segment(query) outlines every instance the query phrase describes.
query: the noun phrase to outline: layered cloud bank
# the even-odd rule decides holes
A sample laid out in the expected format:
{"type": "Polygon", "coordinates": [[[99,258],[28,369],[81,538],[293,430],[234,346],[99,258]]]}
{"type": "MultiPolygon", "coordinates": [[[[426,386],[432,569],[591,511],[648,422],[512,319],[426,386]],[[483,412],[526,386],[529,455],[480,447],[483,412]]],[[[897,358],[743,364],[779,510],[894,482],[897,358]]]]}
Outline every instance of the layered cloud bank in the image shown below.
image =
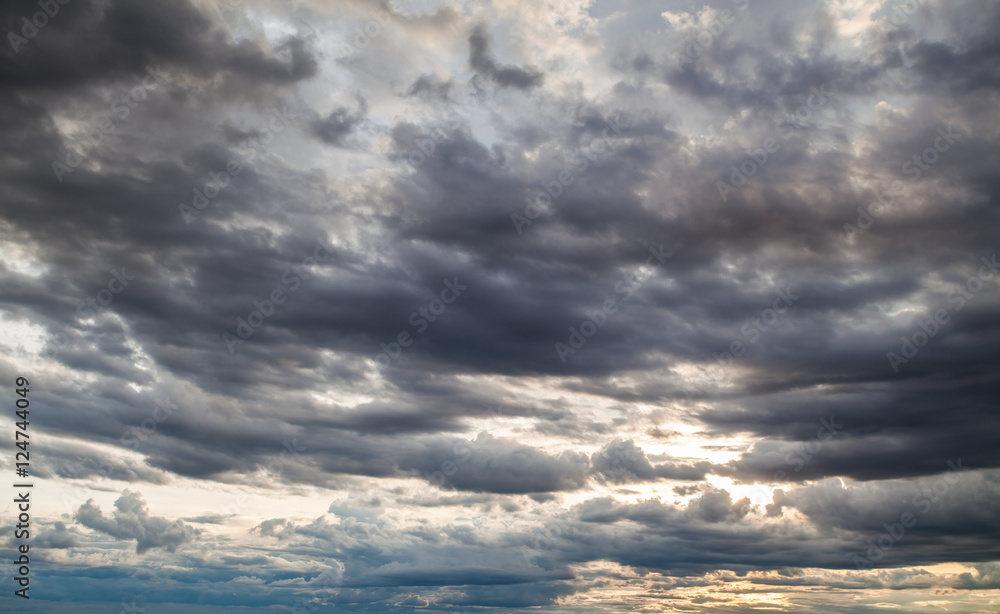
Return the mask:
{"type": "MultiPolygon", "coordinates": [[[[259,612],[752,612],[988,612],[1000,607],[1000,368],[999,6],[989,2],[616,2],[523,3],[56,0],[4,4],[0,72],[0,241],[0,374],[31,379],[34,507],[32,612],[259,612]]],[[[14,559],[14,505],[6,504],[5,559],[14,559]]],[[[2,608],[23,608],[10,579],[2,608]]]]}

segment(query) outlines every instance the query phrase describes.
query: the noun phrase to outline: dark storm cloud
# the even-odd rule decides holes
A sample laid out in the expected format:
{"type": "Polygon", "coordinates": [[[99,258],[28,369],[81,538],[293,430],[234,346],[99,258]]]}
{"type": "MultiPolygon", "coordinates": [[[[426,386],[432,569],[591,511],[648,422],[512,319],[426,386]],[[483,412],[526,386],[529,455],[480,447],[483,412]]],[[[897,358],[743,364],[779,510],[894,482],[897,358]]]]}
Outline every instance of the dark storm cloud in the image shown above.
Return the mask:
{"type": "Polygon", "coordinates": [[[731,465],[733,474],[742,477],[766,478],[780,469],[792,480],[809,480],[835,475],[843,475],[865,480],[933,474],[949,459],[963,455],[974,467],[997,467],[997,458],[991,451],[996,446],[999,429],[993,399],[996,392],[988,385],[961,382],[931,386],[908,382],[891,389],[875,384],[862,385],[863,392],[847,390],[809,401],[814,412],[808,419],[795,395],[770,395],[744,405],[739,417],[733,412],[705,414],[704,419],[715,428],[728,432],[749,429],[787,442],[777,446],[757,446],[731,465]],[[823,434],[822,420],[832,420],[842,428],[833,438],[823,434]],[[891,427],[883,421],[884,416],[898,416],[903,423],[891,427]],[[956,409],[948,412],[940,411],[944,402],[956,409]],[[747,409],[757,417],[751,420],[745,419],[747,409]]]}
{"type": "MultiPolygon", "coordinates": [[[[462,132],[455,132],[417,172],[423,195],[402,193],[407,209],[400,235],[475,249],[484,256],[483,266],[455,271],[441,266],[427,249],[405,241],[390,248],[408,261],[430,267],[424,287],[432,286],[431,278],[457,272],[480,285],[436,327],[434,347],[414,346],[412,355],[456,368],[570,370],[597,374],[610,369],[654,363],[633,351],[638,344],[687,359],[706,360],[713,349],[725,349],[733,338],[740,339],[738,318],[768,303],[767,292],[745,297],[713,267],[727,260],[726,242],[740,242],[750,251],[787,239],[786,228],[815,234],[814,244],[833,256],[839,248],[839,219],[798,213],[778,195],[768,216],[756,218],[742,214],[747,186],[733,204],[708,204],[721,224],[708,217],[665,221],[657,212],[638,205],[635,187],[653,181],[653,166],[673,138],[667,133],[646,132],[641,143],[627,127],[620,143],[624,156],[597,158],[554,203],[552,215],[541,217],[524,237],[508,231],[510,211],[520,208],[505,193],[537,194],[543,188],[514,157],[489,150],[462,132]],[[588,228],[597,223],[617,235],[655,241],[659,237],[685,237],[666,274],[676,285],[676,290],[663,290],[655,278],[645,286],[630,314],[613,319],[567,367],[560,367],[550,346],[615,292],[614,266],[642,262],[646,248],[639,242],[604,241],[598,233],[584,250],[566,243],[563,230],[588,228]],[[647,335],[653,327],[677,332],[676,322],[707,322],[687,335],[647,335]],[[552,284],[552,270],[570,282],[598,272],[587,284],[552,284]],[[512,294],[499,276],[520,281],[528,291],[512,294]],[[707,332],[730,322],[731,339],[707,332]],[[612,213],[599,205],[610,200],[620,204],[612,213]],[[451,203],[476,203],[460,212],[451,203]],[[495,348],[489,355],[475,350],[484,346],[495,348]]],[[[290,335],[332,343],[331,330],[368,330],[374,339],[387,339],[406,326],[404,309],[394,323],[382,304],[420,304],[419,287],[392,290],[358,291],[360,276],[341,288],[319,279],[305,280],[300,300],[288,303],[248,344],[246,355],[209,367],[203,358],[192,363],[179,357],[218,351],[155,323],[163,312],[183,321],[183,331],[203,330],[204,338],[228,329],[221,314],[241,315],[280,278],[282,263],[273,262],[279,252],[250,239],[223,240],[213,229],[192,228],[192,239],[219,246],[198,256],[197,286],[229,291],[201,294],[210,301],[198,308],[148,266],[137,270],[141,280],[113,306],[146,324],[140,328],[153,338],[171,335],[175,340],[152,350],[157,361],[202,378],[205,366],[223,381],[241,385],[265,381],[266,366],[258,364],[259,350],[280,351],[317,364],[307,345],[301,350],[277,349],[290,335]],[[234,282],[248,275],[260,282],[239,292],[234,282]],[[240,252],[239,264],[233,267],[233,250],[240,252]]],[[[875,300],[901,296],[915,288],[912,276],[839,288],[834,292],[786,276],[805,298],[797,314],[835,307],[847,313],[875,300]]],[[[811,346],[799,341],[800,353],[781,356],[757,375],[782,372],[789,361],[801,365],[774,385],[785,386],[797,380],[815,380],[801,370],[812,361],[819,368],[856,361],[858,373],[873,371],[890,336],[847,354],[803,357],[811,346]]],[[[456,428],[453,420],[428,414],[374,413],[372,406],[362,415],[329,422],[329,428],[424,430],[456,428]]],[[[257,165],[214,204],[211,213],[227,218],[224,207],[229,198],[260,202],[250,195],[265,185],[256,175],[265,171],[286,174],[283,168],[257,165]]],[[[87,369],[98,367],[124,377],[127,367],[108,364],[106,347],[99,353],[78,353],[72,348],[62,355],[66,364],[87,369]]],[[[205,150],[188,157],[197,170],[181,182],[198,186],[199,176],[223,165],[228,153],[205,150]]],[[[156,461],[167,468],[200,467],[209,474],[244,465],[194,452],[196,461],[156,461]]],[[[707,151],[705,186],[729,162],[743,155],[734,150],[707,151]]],[[[790,173],[807,142],[794,136],[772,163],[790,173]]],[[[814,278],[818,272],[833,278],[843,270],[834,259],[824,264],[805,262],[800,276],[814,278]]],[[[792,330],[770,333],[761,343],[794,349],[792,330]]],[[[547,182],[562,169],[556,159],[530,173],[547,182]]],[[[601,115],[589,111],[579,119],[586,132],[597,135],[601,115]]],[[[150,197],[128,187],[106,186],[138,203],[150,197]]],[[[130,232],[136,238],[171,245],[139,226],[130,232]]],[[[927,135],[899,144],[899,150],[917,151],[927,135]]],[[[373,275],[348,259],[329,265],[373,275]]],[[[281,252],[307,254],[310,250],[298,239],[281,252]]],[[[835,173],[841,169],[826,160],[814,165],[835,173]]],[[[189,260],[183,251],[170,247],[174,259],[189,260]]],[[[106,330],[94,330],[103,339],[112,339],[106,330]]],[[[967,152],[983,149],[970,141],[967,152]]],[[[133,223],[148,225],[147,214],[133,223]]],[[[752,261],[740,266],[751,275],[752,261]]],[[[827,471],[819,462],[810,471],[827,471]]],[[[579,142],[575,130],[566,137],[579,142]]],[[[934,360],[926,350],[921,359],[934,360]]]]}
{"type": "MultiPolygon", "coordinates": [[[[17,53],[7,44],[0,74],[0,205],[3,239],[20,247],[0,272],[0,304],[6,322],[39,326],[60,372],[38,375],[36,424],[61,444],[40,444],[36,475],[97,488],[106,480],[164,486],[175,476],[264,489],[365,488],[385,482],[420,489],[333,503],[318,520],[260,519],[252,537],[289,550],[267,557],[232,542],[169,575],[180,603],[196,603],[195,579],[211,573],[211,600],[254,605],[315,576],[314,561],[344,560],[344,603],[517,607],[545,606],[579,590],[580,569],[601,560],[679,576],[729,570],[846,569],[885,523],[895,522],[956,458],[973,468],[926,512],[880,566],[990,561],[997,550],[998,342],[998,254],[997,7],[984,3],[930,3],[888,37],[866,35],[852,48],[827,5],[756,2],[688,63],[674,53],[705,24],[674,31],[648,16],[620,14],[646,22],[617,47],[610,32],[595,71],[609,71],[608,87],[578,87],[571,70],[557,92],[543,73],[562,63],[542,55],[522,67],[497,63],[489,30],[453,13],[424,19],[452,58],[502,89],[472,110],[458,106],[465,75],[433,76],[445,62],[416,62],[418,43],[382,35],[336,77],[368,84],[377,65],[386,83],[359,89],[357,108],[318,103],[321,38],[236,39],[190,2],[71,1],[17,53]],[[706,485],[708,474],[781,486],[765,516],[742,495],[706,485]],[[178,210],[237,158],[247,162],[189,224],[178,210]],[[591,499],[564,510],[561,500],[608,490],[631,497],[651,484],[691,501],[591,499]],[[678,422],[693,426],[702,450],[734,453],[721,462],[676,456],[678,422]],[[61,177],[53,171],[107,115],[116,127],[61,177]],[[412,318],[440,298],[446,280],[469,287],[420,331],[412,318]],[[492,513],[536,520],[540,529],[478,527],[492,513]],[[564,363],[557,351],[590,319],[596,330],[564,363]],[[111,105],[138,86],[144,96],[123,120],[111,105]],[[903,185],[881,216],[863,213],[895,183],[903,185]],[[656,249],[674,254],[639,282],[639,270],[656,249]],[[421,520],[402,530],[386,509],[394,504],[421,520]],[[388,102],[425,112],[380,119],[388,102]],[[113,298],[98,314],[80,308],[103,293],[113,298]],[[353,137],[367,125],[386,129],[368,144],[353,137]],[[902,348],[919,330],[930,337],[913,355],[902,348]],[[262,321],[244,339],[238,327],[258,310],[262,321]],[[135,278],[110,295],[115,270],[135,278]],[[290,121],[266,144],[276,112],[290,121]],[[582,396],[611,407],[604,413],[584,410],[582,396]],[[165,398],[177,407],[166,417],[154,409],[165,398]],[[794,295],[784,312],[773,311],[780,295],[794,295]],[[427,516],[468,515],[469,525],[427,516]],[[263,307],[277,287],[287,300],[263,307]],[[412,174],[384,176],[410,161],[412,174]],[[908,354],[896,370],[887,353],[908,354]],[[823,420],[842,426],[823,437],[823,420]],[[663,448],[637,443],[644,432],[663,448]],[[392,350],[404,332],[413,343],[392,350]],[[242,341],[230,351],[224,332],[242,341]]],[[[108,517],[92,502],[74,506],[76,525],[47,529],[37,538],[49,548],[101,550],[91,530],[135,543],[140,554],[183,557],[197,530],[151,514],[138,494],[128,492],[108,517]]],[[[233,517],[208,504],[183,516],[210,529],[233,517]]],[[[1,24],[15,31],[37,3],[5,5],[1,24]]],[[[996,570],[984,565],[962,590],[996,586],[996,570]]],[[[0,373],[7,382],[22,374],[16,361],[3,357],[0,373]]],[[[418,20],[394,14],[410,33],[425,34],[418,20]]]]}
{"type": "Polygon", "coordinates": [[[482,25],[475,27],[469,37],[469,66],[480,75],[486,77],[501,87],[511,87],[522,90],[527,90],[541,85],[544,79],[543,73],[537,69],[498,64],[492,55],[491,50],[492,41],[490,35],[482,25]]]}
{"type": "Polygon", "coordinates": [[[367,113],[367,104],[364,98],[359,96],[357,101],[358,105],[357,111],[351,112],[345,106],[338,107],[325,117],[315,121],[312,125],[312,130],[315,135],[326,144],[337,146],[344,146],[347,138],[357,125],[363,122],[367,113]]]}
{"type": "Polygon", "coordinates": [[[429,100],[448,101],[453,85],[450,81],[442,81],[432,74],[424,74],[417,78],[405,91],[405,96],[413,96],[425,98],[429,100]]]}
{"type": "MultiPolygon", "coordinates": [[[[137,460],[110,458],[105,454],[88,447],[63,444],[51,447],[39,442],[38,449],[46,451],[34,468],[34,472],[41,477],[57,477],[78,480],[101,477],[130,482],[142,482],[156,484],[164,484],[170,481],[169,476],[137,460]]],[[[122,435],[128,436],[123,428],[122,435]]]]}
{"type": "MultiPolygon", "coordinates": [[[[178,69],[198,78],[211,78],[217,75],[236,77],[246,84],[287,84],[313,76],[317,69],[316,61],[303,40],[291,38],[275,49],[275,54],[288,57],[283,59],[268,53],[249,41],[233,42],[213,27],[211,19],[186,0],[150,4],[133,0],[113,0],[108,3],[74,0],[59,8],[60,12],[32,39],[15,50],[12,45],[4,45],[1,52],[7,59],[0,70],[0,87],[56,90],[88,85],[92,82],[143,77],[148,66],[163,64],[168,71],[178,69]]],[[[38,11],[37,2],[19,1],[6,4],[2,23],[4,32],[18,32],[22,27],[21,18],[38,11]]]]}

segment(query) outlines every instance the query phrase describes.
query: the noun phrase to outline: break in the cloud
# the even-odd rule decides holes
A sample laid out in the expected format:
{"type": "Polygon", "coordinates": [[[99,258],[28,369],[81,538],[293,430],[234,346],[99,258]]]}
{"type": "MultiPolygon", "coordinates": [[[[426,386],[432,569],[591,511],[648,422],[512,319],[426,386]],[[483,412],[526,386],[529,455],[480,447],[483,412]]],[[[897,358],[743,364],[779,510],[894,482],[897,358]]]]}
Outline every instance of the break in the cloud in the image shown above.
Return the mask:
{"type": "MultiPolygon", "coordinates": [[[[561,3],[60,0],[7,2],[0,13],[5,38],[0,65],[0,241],[0,374],[32,381],[32,611],[60,613],[143,607],[145,612],[355,611],[748,612],[992,611],[998,604],[998,338],[1000,7],[991,2],[714,1],[703,4],[593,1],[561,3]]],[[[5,559],[14,552],[14,505],[6,504],[5,559]]],[[[2,608],[23,607],[11,579],[2,608]]]]}

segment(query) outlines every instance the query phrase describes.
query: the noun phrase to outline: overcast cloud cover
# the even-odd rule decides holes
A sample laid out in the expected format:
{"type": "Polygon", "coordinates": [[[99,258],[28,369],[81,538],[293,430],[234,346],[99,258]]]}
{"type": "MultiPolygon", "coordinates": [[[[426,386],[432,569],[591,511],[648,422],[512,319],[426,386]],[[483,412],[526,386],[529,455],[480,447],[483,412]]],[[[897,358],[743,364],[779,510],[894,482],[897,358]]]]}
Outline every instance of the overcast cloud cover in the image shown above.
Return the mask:
{"type": "MultiPolygon", "coordinates": [[[[14,489],[5,486],[1,540],[6,564],[0,610],[52,613],[390,612],[994,612],[1000,610],[1000,3],[984,0],[710,0],[403,1],[30,0],[4,2],[0,15],[0,376],[10,400],[17,376],[30,379],[32,476],[31,600],[15,597],[14,489]]],[[[14,481],[14,446],[5,443],[0,469],[14,481]]],[[[14,441],[14,402],[2,414],[5,441],[14,441]]]]}

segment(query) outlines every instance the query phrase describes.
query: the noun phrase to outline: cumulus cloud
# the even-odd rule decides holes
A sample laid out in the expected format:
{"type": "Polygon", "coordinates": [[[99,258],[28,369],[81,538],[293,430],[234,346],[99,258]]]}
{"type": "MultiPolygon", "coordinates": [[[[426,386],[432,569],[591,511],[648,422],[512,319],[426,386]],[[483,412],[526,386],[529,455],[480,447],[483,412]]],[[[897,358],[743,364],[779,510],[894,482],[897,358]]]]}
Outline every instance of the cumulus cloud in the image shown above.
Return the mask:
{"type": "Polygon", "coordinates": [[[170,552],[176,551],[178,547],[196,538],[199,531],[179,520],[171,521],[167,518],[152,516],[140,493],[125,490],[116,502],[112,516],[105,516],[98,505],[91,500],[80,506],[75,515],[75,520],[85,526],[109,535],[117,540],[136,540],[136,554],[143,554],[155,548],[163,548],[170,552]]]}

